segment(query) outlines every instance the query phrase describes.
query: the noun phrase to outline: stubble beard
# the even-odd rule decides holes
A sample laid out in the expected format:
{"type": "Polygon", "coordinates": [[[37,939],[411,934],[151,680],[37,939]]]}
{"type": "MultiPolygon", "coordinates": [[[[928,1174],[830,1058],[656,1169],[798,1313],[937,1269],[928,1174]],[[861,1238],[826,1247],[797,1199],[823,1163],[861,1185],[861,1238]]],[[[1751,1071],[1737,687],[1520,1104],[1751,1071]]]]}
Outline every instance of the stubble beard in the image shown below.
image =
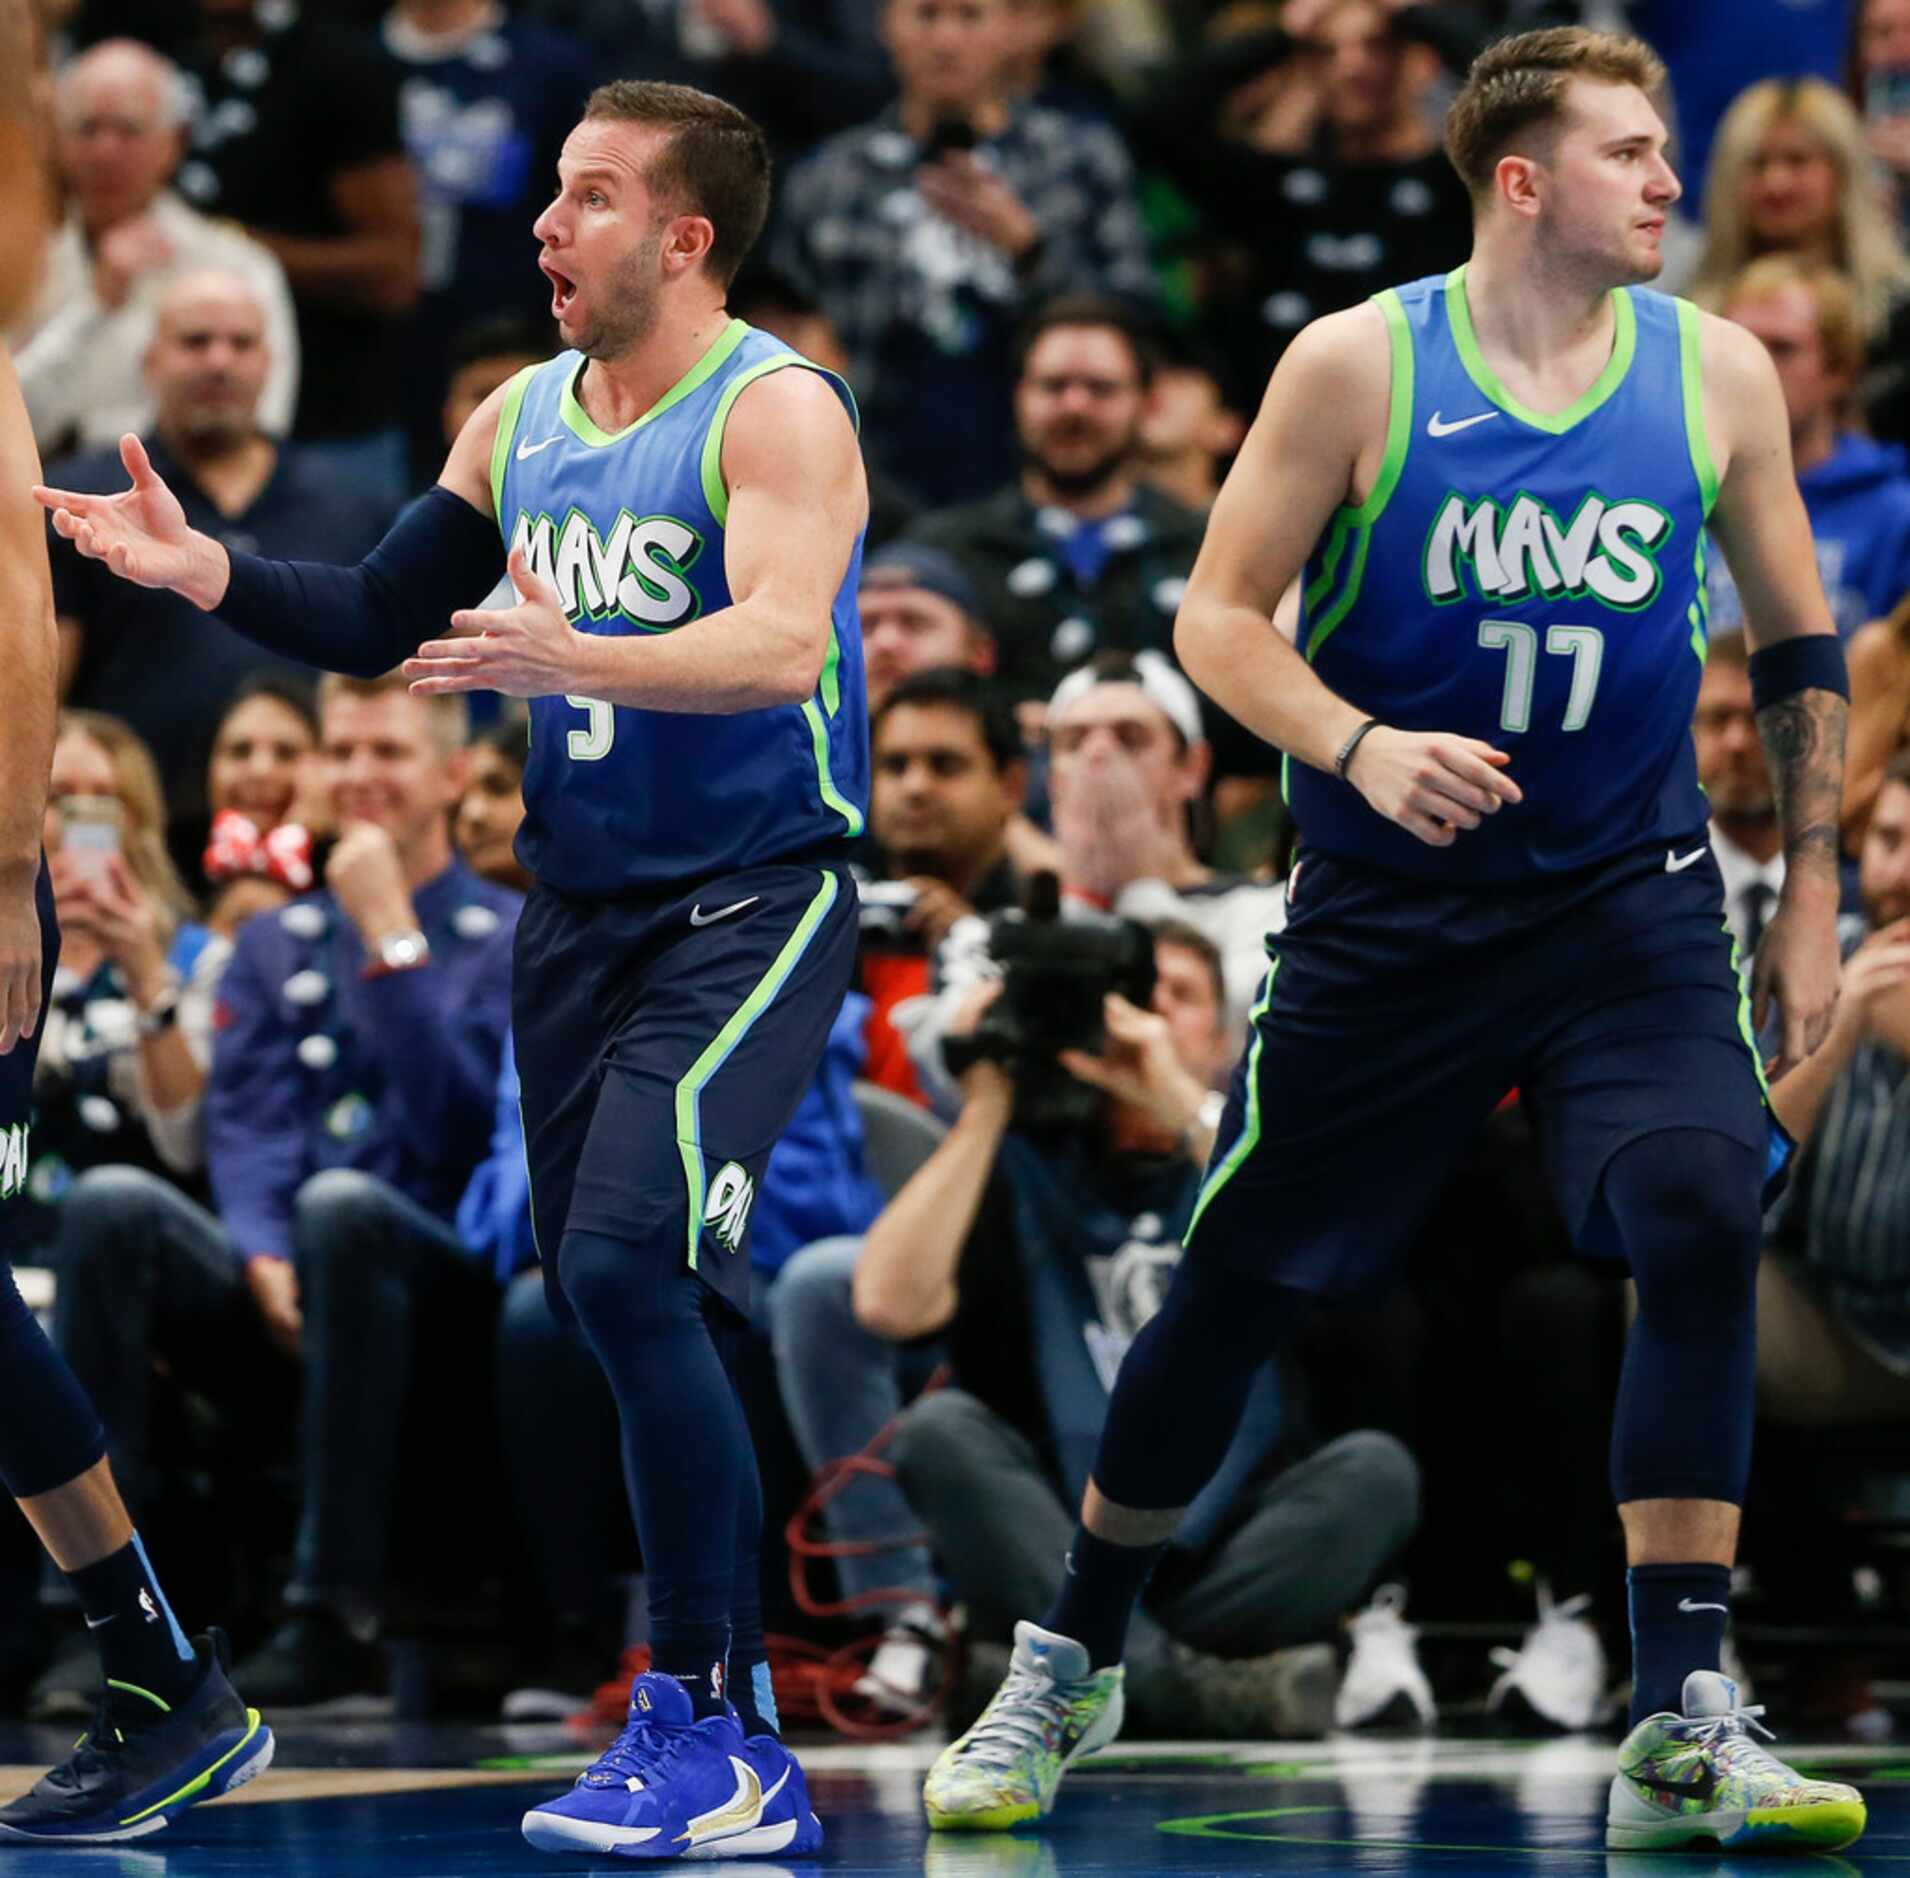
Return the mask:
{"type": "Polygon", "coordinates": [[[607,284],[604,304],[600,307],[590,328],[580,337],[577,349],[587,358],[608,363],[628,355],[648,338],[657,324],[660,308],[655,266],[660,252],[660,234],[653,232],[617,265],[607,284]]]}

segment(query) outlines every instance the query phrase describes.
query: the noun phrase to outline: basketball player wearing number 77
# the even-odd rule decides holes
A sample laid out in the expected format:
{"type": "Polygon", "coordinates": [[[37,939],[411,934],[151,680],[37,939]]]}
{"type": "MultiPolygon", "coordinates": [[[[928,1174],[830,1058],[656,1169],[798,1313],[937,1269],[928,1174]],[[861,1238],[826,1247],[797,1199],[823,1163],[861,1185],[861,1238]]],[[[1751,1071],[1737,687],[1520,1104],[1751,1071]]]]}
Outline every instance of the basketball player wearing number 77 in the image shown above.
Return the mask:
{"type": "Polygon", "coordinates": [[[855,594],[867,497],[847,387],[726,313],[726,289],[767,214],[769,167],[761,131],[735,108],[686,87],[626,82],[601,87],[564,146],[556,198],[535,224],[567,353],[521,373],[481,406],[455,444],[440,481],[355,570],[257,561],[191,532],[133,438],[122,447],[133,488],[109,499],[39,491],[60,532],[127,579],[173,588],[275,650],[320,666],[377,674],[402,662],[420,693],[491,689],[533,701],[520,856],[535,882],[517,930],[513,1002],[536,1235],[555,1309],[579,1322],[617,1397],[634,1512],[651,1589],[653,1671],[633,1684],[627,1728],[567,1793],[527,1812],[524,1833],[540,1849],[649,1858],[808,1854],[822,1843],[798,1767],[776,1737],[756,1573],[762,1509],[748,1432],[726,1365],[747,1301],[750,1206],[769,1151],[811,1078],[850,975],[857,919],[843,848],[863,827],[869,769],[855,594]],[[507,562],[521,605],[479,610],[507,562]]]}
{"type": "MultiPolygon", "coordinates": [[[[1314,1301],[1384,1283],[1470,1134],[1512,1087],[1534,1114],[1550,1179],[1581,1253],[1623,1259],[1639,1292],[1616,1408],[1611,1472],[1628,1551],[1635,1704],[1607,1809],[1609,1845],[1835,1849],[1862,1833],[1864,1804],[1853,1788],[1805,1779],[1769,1753],[1719,1663],[1750,1445],[1761,1190],[1783,1165],[1729,943],[1690,729],[1703,659],[1706,520],[1745,596],[1758,718],[1784,822],[1788,876],[1754,968],[1757,1000],[1779,999],[1789,1062],[1823,1040],[1837,999],[1837,833],[1847,687],[1792,467],[1779,382],[1755,338],[1641,286],[1657,274],[1666,212],[1679,193],[1654,99],[1665,72],[1640,41],[1561,28],[1504,39],[1480,56],[1450,111],[1446,146],[1476,205],[1472,261],[1315,323],[1286,352],[1218,502],[1175,627],[1185,668],[1227,711],[1287,754],[1300,849],[1283,930],[1169,1297],[1123,1361],[1059,1601],[1021,1634],[1008,1683],[929,1775],[924,1802],[935,1826],[1001,1827],[1046,1812],[1068,1758],[1113,1738],[1126,1616],[1179,1516],[1220,1462],[1254,1372],[1314,1301]],[[1305,594],[1293,646],[1269,622],[1296,578],[1305,594]]],[[[1477,1465],[1499,1464],[1486,1427],[1477,1465]]]]}

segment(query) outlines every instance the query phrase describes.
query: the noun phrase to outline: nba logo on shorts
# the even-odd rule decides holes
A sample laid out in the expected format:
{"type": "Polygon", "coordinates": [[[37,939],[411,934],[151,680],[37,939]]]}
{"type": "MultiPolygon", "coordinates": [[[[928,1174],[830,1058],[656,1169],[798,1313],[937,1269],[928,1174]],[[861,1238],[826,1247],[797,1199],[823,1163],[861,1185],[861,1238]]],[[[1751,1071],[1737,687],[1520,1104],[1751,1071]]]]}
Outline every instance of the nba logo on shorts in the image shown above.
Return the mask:
{"type": "Polygon", "coordinates": [[[736,1252],[742,1241],[754,1195],[754,1181],[740,1165],[732,1161],[722,1166],[711,1185],[704,1210],[704,1222],[725,1251],[736,1252]]]}

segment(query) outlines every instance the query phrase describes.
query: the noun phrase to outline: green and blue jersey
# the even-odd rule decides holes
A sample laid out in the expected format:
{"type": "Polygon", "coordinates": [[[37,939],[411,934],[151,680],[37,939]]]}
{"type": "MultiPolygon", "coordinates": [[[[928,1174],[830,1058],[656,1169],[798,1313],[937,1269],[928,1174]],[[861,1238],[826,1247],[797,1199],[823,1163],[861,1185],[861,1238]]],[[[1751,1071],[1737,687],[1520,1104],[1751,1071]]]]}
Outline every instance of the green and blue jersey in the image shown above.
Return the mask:
{"type": "Polygon", "coordinates": [[[1520,405],[1493,374],[1473,335],[1463,268],[1376,296],[1392,343],[1391,410],[1383,466],[1365,503],[1340,509],[1307,566],[1299,648],[1329,687],[1390,726],[1472,736],[1507,751],[1524,799],[1438,849],[1375,814],[1350,785],[1309,767],[1290,765],[1289,800],[1308,846],[1399,873],[1455,881],[1518,881],[1588,867],[1632,849],[1687,840],[1707,825],[1690,729],[1705,652],[1704,528],[1718,490],[1703,423],[1696,309],[1646,289],[1615,289],[1613,350],[1603,373],[1571,409],[1549,417],[1520,405]]]}
{"type": "MultiPolygon", "coordinates": [[[[857,602],[860,537],[832,606],[830,639],[816,691],[802,702],[721,716],[618,707],[579,696],[534,699],[519,856],[540,881],[562,892],[586,896],[638,892],[829,850],[865,827],[869,771],[867,719],[857,602]]],[[[702,359],[645,415],[614,435],[598,428],[575,395],[585,359],[571,351],[518,375],[506,393],[491,463],[494,504],[506,547],[525,546],[536,571],[554,584],[577,631],[618,635],[667,632],[731,605],[723,551],[729,499],[720,468],[724,432],[737,398],[757,378],[783,368],[817,369],[770,335],[733,320],[702,359]]],[[[848,387],[824,372],[852,414],[848,387]]]]}

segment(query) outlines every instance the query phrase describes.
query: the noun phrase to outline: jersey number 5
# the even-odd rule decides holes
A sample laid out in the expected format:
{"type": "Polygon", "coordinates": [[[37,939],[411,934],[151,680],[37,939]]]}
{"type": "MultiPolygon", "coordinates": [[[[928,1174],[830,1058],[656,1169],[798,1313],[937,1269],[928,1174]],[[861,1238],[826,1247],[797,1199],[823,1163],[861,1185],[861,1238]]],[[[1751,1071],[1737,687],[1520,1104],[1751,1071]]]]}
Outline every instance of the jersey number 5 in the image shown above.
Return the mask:
{"type": "Polygon", "coordinates": [[[599,761],[609,754],[614,740],[615,722],[612,707],[603,702],[580,696],[565,694],[566,703],[587,713],[588,722],[585,728],[570,730],[567,735],[567,751],[571,759],[581,762],[599,761]]]}
{"type": "MultiPolygon", "coordinates": [[[[1488,619],[1479,623],[1478,642],[1483,649],[1504,649],[1507,659],[1500,725],[1506,732],[1523,733],[1530,728],[1533,695],[1536,680],[1539,640],[1537,628],[1521,622],[1488,619]]],[[[1556,624],[1546,627],[1544,647],[1547,654],[1569,656],[1574,660],[1570,689],[1562,729],[1568,732],[1583,729],[1590,716],[1602,665],[1603,635],[1597,628],[1556,624]]]]}

